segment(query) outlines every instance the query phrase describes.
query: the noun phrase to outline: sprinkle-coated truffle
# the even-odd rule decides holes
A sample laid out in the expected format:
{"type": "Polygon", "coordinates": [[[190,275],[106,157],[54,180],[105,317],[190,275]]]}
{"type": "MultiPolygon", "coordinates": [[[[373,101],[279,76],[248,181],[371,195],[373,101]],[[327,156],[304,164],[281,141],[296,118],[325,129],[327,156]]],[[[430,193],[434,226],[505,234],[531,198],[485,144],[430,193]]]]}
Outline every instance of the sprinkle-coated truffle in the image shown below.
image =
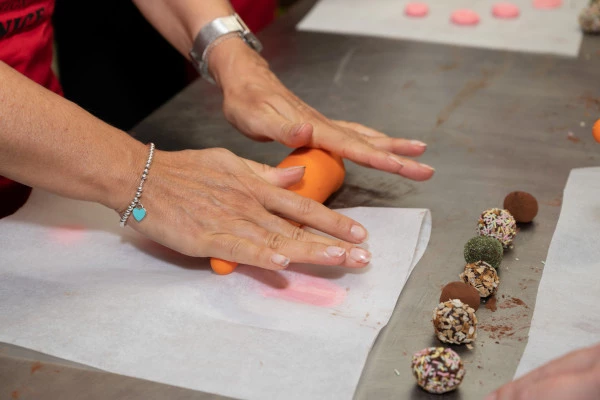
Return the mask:
{"type": "Polygon", "coordinates": [[[493,208],[483,212],[480,217],[478,223],[477,231],[480,236],[485,236],[494,238],[500,241],[500,242],[504,248],[510,247],[517,232],[516,227],[516,221],[509,211],[497,208],[493,208]]]}
{"type": "Polygon", "coordinates": [[[461,383],[465,375],[465,369],[460,357],[456,352],[449,348],[437,347],[430,347],[422,350],[414,354],[411,365],[413,374],[421,388],[430,393],[439,394],[445,393],[456,389],[461,383]]]}

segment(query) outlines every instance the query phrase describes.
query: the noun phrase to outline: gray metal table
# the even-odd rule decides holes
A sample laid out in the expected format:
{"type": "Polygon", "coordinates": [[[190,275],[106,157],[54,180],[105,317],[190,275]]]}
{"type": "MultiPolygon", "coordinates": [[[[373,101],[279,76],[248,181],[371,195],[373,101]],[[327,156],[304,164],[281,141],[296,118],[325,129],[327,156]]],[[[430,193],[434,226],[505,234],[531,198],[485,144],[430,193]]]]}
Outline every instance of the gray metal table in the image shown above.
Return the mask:
{"type": "MultiPolygon", "coordinates": [[[[347,163],[348,171],[345,186],[328,203],[333,207],[374,206],[430,208],[434,221],[429,247],[405,287],[391,321],[378,338],[365,367],[355,398],[361,399],[433,397],[417,389],[409,370],[411,354],[424,347],[438,344],[433,335],[430,319],[442,285],[456,279],[464,264],[461,248],[473,234],[478,213],[487,208],[501,206],[505,194],[516,189],[532,192],[541,204],[535,223],[522,229],[516,240],[516,247],[506,255],[501,268],[501,285],[495,313],[483,306],[478,312],[480,331],[474,350],[458,349],[466,364],[467,375],[462,387],[447,398],[479,399],[494,388],[512,378],[527,341],[527,335],[546,253],[559,215],[563,188],[571,168],[600,165],[600,146],[594,143],[590,133],[592,122],[600,116],[600,37],[586,37],[578,59],[455,47],[414,42],[297,32],[293,27],[314,1],[305,1],[261,36],[266,48],[265,55],[282,81],[303,99],[331,118],[356,120],[394,136],[421,139],[430,145],[422,160],[438,168],[433,180],[421,184],[347,163]]],[[[0,345],[0,398],[143,398],[204,399],[216,396],[110,374],[8,345],[0,345]]],[[[241,156],[273,165],[290,152],[281,145],[253,143],[236,132],[222,117],[220,91],[198,80],[135,128],[135,135],[143,141],[153,140],[160,149],[226,147],[241,156]]]]}

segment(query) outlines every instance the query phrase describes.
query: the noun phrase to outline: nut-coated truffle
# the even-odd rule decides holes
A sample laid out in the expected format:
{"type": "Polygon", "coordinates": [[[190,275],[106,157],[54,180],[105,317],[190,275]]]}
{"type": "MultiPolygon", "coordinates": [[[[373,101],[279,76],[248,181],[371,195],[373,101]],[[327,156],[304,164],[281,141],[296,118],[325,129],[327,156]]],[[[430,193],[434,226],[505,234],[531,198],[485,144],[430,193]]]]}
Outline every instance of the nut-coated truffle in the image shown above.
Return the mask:
{"type": "Polygon", "coordinates": [[[457,299],[453,299],[445,302],[441,302],[435,309],[433,313],[433,324],[437,338],[443,343],[460,344],[467,344],[473,342],[477,336],[477,318],[475,314],[475,310],[457,299]]]}
{"type": "Polygon", "coordinates": [[[459,276],[463,282],[470,285],[475,288],[481,297],[487,297],[497,292],[500,281],[496,270],[491,266],[485,262],[481,261],[480,261],[466,265],[463,272],[459,276]]]}

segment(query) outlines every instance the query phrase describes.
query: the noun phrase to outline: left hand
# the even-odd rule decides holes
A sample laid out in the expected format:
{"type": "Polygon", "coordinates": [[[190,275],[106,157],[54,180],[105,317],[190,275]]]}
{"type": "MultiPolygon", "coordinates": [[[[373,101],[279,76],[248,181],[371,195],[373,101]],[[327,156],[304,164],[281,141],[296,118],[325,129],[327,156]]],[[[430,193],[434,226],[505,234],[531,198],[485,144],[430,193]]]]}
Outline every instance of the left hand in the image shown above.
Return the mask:
{"type": "Polygon", "coordinates": [[[485,400],[521,400],[530,399],[561,400],[565,399],[574,400],[593,400],[600,399],[600,344],[572,352],[545,365],[534,370],[517,380],[507,384],[488,396],[485,400]]]}
{"type": "Polygon", "coordinates": [[[428,180],[433,174],[435,169],[407,158],[419,156],[426,150],[426,145],[422,142],[398,138],[392,138],[382,133],[356,123],[330,120],[301,100],[285,87],[270,70],[267,63],[261,56],[237,38],[227,40],[215,47],[209,56],[209,68],[218,85],[223,89],[224,97],[223,110],[228,121],[245,135],[257,141],[276,141],[293,148],[304,146],[329,150],[361,165],[397,174],[418,181],[428,180]]]}

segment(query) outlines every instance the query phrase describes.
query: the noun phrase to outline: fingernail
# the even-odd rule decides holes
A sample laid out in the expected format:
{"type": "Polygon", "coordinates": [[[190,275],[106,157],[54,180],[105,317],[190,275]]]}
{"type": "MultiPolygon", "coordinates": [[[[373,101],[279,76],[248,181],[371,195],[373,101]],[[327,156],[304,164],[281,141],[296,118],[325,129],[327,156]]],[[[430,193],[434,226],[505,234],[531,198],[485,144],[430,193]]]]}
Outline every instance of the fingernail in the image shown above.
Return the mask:
{"type": "Polygon", "coordinates": [[[388,159],[397,164],[401,166],[402,167],[406,166],[405,165],[404,163],[394,156],[389,156],[388,159]]]}
{"type": "Polygon", "coordinates": [[[366,230],[362,227],[359,225],[353,225],[351,228],[350,232],[351,234],[356,240],[363,241],[367,238],[368,234],[366,230]]]}
{"type": "Polygon", "coordinates": [[[304,126],[306,125],[306,123],[302,123],[300,124],[295,125],[291,132],[292,137],[293,136],[298,136],[304,126]]]}
{"type": "Polygon", "coordinates": [[[370,262],[371,258],[371,254],[367,251],[361,248],[352,248],[350,252],[350,257],[355,261],[362,263],[366,263],[370,262]]]}
{"type": "Polygon", "coordinates": [[[284,168],[281,170],[285,173],[294,173],[298,171],[299,170],[303,170],[307,167],[303,165],[299,166],[295,166],[284,168]]]}
{"type": "Polygon", "coordinates": [[[290,259],[287,257],[283,255],[279,254],[276,254],[271,257],[271,261],[276,264],[281,266],[284,268],[288,266],[290,262],[290,259]]]}
{"type": "Polygon", "coordinates": [[[495,400],[497,399],[497,395],[495,391],[494,393],[489,394],[485,399],[486,400],[495,400]]]}
{"type": "Polygon", "coordinates": [[[412,140],[409,142],[413,145],[415,145],[421,147],[427,147],[427,144],[423,142],[416,140],[412,140]]]}
{"type": "Polygon", "coordinates": [[[421,164],[418,164],[422,167],[423,167],[432,171],[436,171],[434,170],[436,169],[426,164],[419,163],[421,164]]]}
{"type": "Polygon", "coordinates": [[[325,251],[328,256],[333,257],[338,257],[342,256],[345,252],[345,249],[340,247],[334,246],[328,246],[325,251]]]}

